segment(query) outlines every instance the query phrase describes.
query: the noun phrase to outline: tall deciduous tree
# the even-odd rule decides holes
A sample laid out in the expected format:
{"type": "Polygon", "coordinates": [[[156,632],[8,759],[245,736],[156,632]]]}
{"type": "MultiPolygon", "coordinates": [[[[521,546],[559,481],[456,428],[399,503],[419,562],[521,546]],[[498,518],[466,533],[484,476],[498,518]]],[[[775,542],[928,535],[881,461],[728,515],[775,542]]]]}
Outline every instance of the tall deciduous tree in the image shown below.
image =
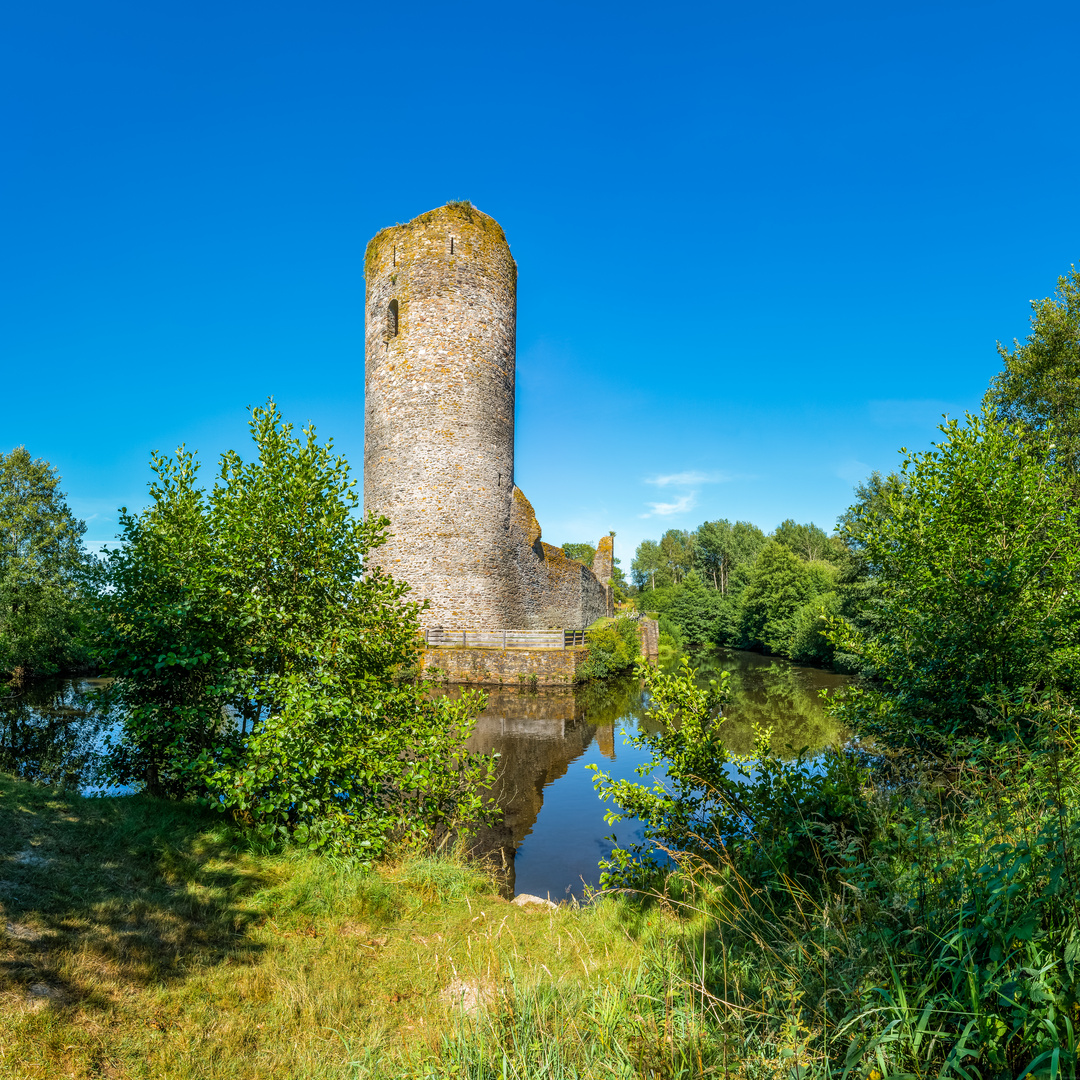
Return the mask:
{"type": "Polygon", "coordinates": [[[162,795],[200,794],[269,837],[289,837],[342,851],[375,854],[394,833],[423,833],[451,821],[474,819],[480,809],[476,786],[490,774],[487,760],[471,758],[463,746],[477,702],[430,698],[406,675],[418,657],[418,605],[406,601],[407,586],[396,583],[373,565],[372,554],[385,540],[387,521],[356,516],[357,498],[347,464],[308,427],[298,439],[272,403],[251,413],[255,458],[245,462],[235,451],[223,455],[217,481],[209,493],[198,487],[196,458],[182,447],[174,459],[155,454],[151,506],[139,515],[123,512],[124,547],[110,553],[103,571],[103,655],[117,680],[117,695],[125,716],[125,737],[114,758],[118,780],[141,781],[162,795]]]}
{"type": "Polygon", "coordinates": [[[992,380],[984,404],[1003,421],[1016,429],[1042,430],[1053,426],[1054,455],[1074,472],[1080,471],[1080,272],[1073,266],[1067,274],[1058,278],[1058,287],[1053,297],[1032,301],[1031,332],[1023,343],[1015,340],[1011,351],[999,343],[998,350],[1004,369],[992,380]]]}
{"type": "Polygon", "coordinates": [[[0,672],[18,672],[29,675],[49,674],[86,660],[85,631],[85,606],[81,600],[79,584],[86,566],[82,539],[86,526],[72,515],[59,488],[60,479],[47,461],[32,458],[25,447],[18,447],[8,454],[0,454],[0,672]]]}
{"type": "Polygon", "coordinates": [[[830,537],[819,527],[813,523],[799,524],[792,519],[785,519],[773,532],[773,538],[788,548],[805,561],[821,560],[836,561],[843,555],[843,543],[830,537]]]}
{"type": "Polygon", "coordinates": [[[705,580],[724,595],[730,591],[733,573],[739,566],[748,567],[752,565],[766,541],[765,533],[749,522],[739,520],[733,524],[724,518],[716,521],[703,523],[696,531],[696,555],[699,569],[705,580]]]}
{"type": "Polygon", "coordinates": [[[667,570],[663,554],[658,543],[652,540],[644,540],[638,547],[631,565],[631,572],[634,583],[641,589],[653,590],[657,587],[672,583],[671,575],[667,570]]]}
{"type": "Polygon", "coordinates": [[[677,584],[694,568],[695,544],[693,535],[685,530],[669,529],[661,537],[660,548],[664,563],[670,574],[673,582],[677,584]]]}
{"type": "Polygon", "coordinates": [[[936,449],[905,458],[898,483],[849,511],[847,530],[870,568],[877,587],[873,621],[861,627],[843,619],[835,623],[831,635],[838,649],[854,656],[877,677],[875,685],[854,691],[843,707],[847,719],[887,742],[941,748],[954,736],[980,734],[988,729],[991,701],[1006,702],[1051,689],[1074,695],[1080,680],[1080,513],[1074,495],[1074,475],[1049,454],[1050,435],[1032,430],[1022,439],[995,419],[968,417],[966,422],[948,421],[936,449]]]}

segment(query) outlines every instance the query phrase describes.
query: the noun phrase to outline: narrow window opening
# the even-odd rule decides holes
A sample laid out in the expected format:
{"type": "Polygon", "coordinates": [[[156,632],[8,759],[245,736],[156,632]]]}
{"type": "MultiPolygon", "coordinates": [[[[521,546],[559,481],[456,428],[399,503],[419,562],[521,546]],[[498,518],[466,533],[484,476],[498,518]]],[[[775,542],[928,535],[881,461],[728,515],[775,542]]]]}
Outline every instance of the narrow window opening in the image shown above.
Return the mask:
{"type": "Polygon", "coordinates": [[[399,309],[397,300],[393,298],[388,305],[386,321],[386,334],[387,338],[397,337],[399,324],[399,309]]]}
{"type": "Polygon", "coordinates": [[[501,473],[497,473],[497,487],[501,488],[501,473]]]}
{"type": "Polygon", "coordinates": [[[452,235],[450,238],[450,254],[453,255],[454,253],[454,238],[452,235]]]}

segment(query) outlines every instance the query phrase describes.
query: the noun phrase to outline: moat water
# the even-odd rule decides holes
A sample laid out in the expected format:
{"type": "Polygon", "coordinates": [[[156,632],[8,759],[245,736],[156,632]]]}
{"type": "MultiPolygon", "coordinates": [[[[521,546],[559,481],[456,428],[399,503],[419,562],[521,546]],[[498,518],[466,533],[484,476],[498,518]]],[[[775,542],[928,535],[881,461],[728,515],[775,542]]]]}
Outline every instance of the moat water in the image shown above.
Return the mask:
{"type": "MultiPolygon", "coordinates": [[[[568,691],[492,690],[469,743],[473,749],[501,755],[494,795],[503,811],[502,821],[477,840],[505,866],[507,890],[561,899],[582,896],[599,882],[599,861],[611,851],[613,835],[621,847],[641,837],[640,823],[630,821],[611,826],[603,819],[611,804],[602,804],[594,792],[592,764],[615,778],[638,779],[635,769],[647,762],[647,755],[628,743],[628,736],[648,724],[640,683],[629,677],[568,691]]],[[[69,786],[106,797],[125,793],[109,786],[102,769],[104,741],[116,722],[95,709],[91,693],[98,680],[53,680],[19,696],[0,697],[0,769],[37,783],[69,786]]],[[[752,752],[755,724],[772,728],[773,749],[782,756],[813,755],[839,740],[841,734],[826,716],[819,691],[837,689],[848,681],[844,676],[746,652],[724,650],[694,660],[705,679],[724,669],[731,673],[733,694],[721,732],[726,746],[737,755],[752,752]]]]}

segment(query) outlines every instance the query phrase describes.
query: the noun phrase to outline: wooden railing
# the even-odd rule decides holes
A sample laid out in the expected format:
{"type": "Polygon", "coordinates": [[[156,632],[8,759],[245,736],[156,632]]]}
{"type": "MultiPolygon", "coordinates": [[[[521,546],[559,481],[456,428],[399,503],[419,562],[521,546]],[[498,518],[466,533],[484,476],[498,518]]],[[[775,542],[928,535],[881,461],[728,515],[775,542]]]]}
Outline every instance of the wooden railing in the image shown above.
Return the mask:
{"type": "Polygon", "coordinates": [[[428,647],[439,648],[568,648],[585,644],[585,630],[549,630],[539,631],[517,630],[450,630],[434,628],[423,631],[425,643],[428,647]]]}

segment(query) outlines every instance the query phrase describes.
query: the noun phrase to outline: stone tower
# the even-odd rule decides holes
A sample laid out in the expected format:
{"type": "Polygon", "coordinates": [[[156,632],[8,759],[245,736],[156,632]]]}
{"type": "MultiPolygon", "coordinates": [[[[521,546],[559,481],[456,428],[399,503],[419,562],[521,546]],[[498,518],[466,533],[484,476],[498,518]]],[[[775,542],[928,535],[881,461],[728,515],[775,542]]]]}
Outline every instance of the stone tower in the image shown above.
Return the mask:
{"type": "Polygon", "coordinates": [[[410,583],[414,598],[429,601],[422,625],[447,629],[512,629],[581,628],[611,610],[611,589],[588,569],[540,539],[541,531],[528,500],[514,485],[515,340],[517,268],[500,225],[468,203],[455,202],[378,233],[368,245],[365,261],[366,291],[364,508],[389,518],[392,540],[377,552],[378,563],[396,579],[410,583]]]}
{"type": "Polygon", "coordinates": [[[517,268],[500,225],[468,204],[455,204],[433,210],[407,223],[380,231],[367,249],[364,508],[389,517],[393,538],[377,557],[393,577],[410,582],[416,598],[431,601],[423,622],[430,626],[506,628],[517,577],[509,550],[514,466],[515,341],[517,268]]]}

